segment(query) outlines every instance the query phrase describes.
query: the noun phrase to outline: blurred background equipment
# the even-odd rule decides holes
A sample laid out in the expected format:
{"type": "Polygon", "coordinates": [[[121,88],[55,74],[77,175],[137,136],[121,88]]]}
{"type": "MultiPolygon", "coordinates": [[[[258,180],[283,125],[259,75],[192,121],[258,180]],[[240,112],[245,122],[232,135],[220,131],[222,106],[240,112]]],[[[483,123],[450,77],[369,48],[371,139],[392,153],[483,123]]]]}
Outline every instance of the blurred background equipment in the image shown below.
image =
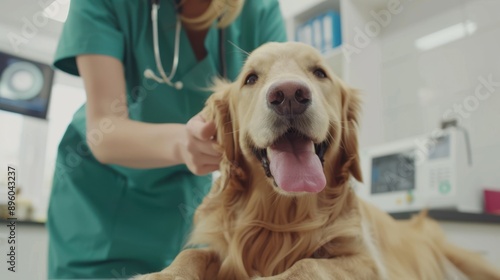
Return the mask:
{"type": "Polygon", "coordinates": [[[418,210],[425,208],[434,209],[450,209],[465,212],[480,213],[483,209],[480,189],[474,185],[472,158],[468,134],[466,130],[456,125],[458,122],[447,122],[441,128],[420,137],[392,142],[370,148],[361,153],[364,176],[366,187],[358,190],[363,197],[385,210],[391,212],[400,212],[418,210]]]}
{"type": "Polygon", "coordinates": [[[45,119],[47,115],[54,73],[50,66],[12,55],[6,53],[0,52],[0,109],[34,117],[45,119]]]}
{"type": "MultiPolygon", "coordinates": [[[[16,186],[16,193],[14,203],[15,201],[15,218],[19,221],[28,221],[32,219],[33,211],[33,206],[30,200],[26,199],[21,193],[21,186],[16,186]]],[[[12,218],[11,212],[9,209],[8,201],[4,201],[0,200],[0,219],[6,219],[12,218]]]]}
{"type": "Polygon", "coordinates": [[[486,189],[483,191],[484,199],[484,209],[486,213],[500,215],[500,191],[492,189],[486,189]]]}

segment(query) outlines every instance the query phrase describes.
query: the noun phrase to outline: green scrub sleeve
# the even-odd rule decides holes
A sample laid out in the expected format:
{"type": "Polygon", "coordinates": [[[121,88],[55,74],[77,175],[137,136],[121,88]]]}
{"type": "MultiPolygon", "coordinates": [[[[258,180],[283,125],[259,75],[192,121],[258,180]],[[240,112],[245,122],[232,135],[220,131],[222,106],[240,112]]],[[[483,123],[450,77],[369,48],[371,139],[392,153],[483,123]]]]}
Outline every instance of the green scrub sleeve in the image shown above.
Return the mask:
{"type": "Polygon", "coordinates": [[[125,43],[123,33],[119,29],[116,15],[112,3],[108,0],[76,0],[71,2],[68,17],[63,29],[55,56],[54,66],[59,69],[70,74],[79,75],[76,63],[76,56],[83,54],[95,54],[111,56],[123,62],[125,43]]]}
{"type": "MultiPolygon", "coordinates": [[[[261,33],[259,37],[259,45],[264,44],[268,42],[283,42],[287,41],[287,36],[283,18],[281,12],[278,1],[266,1],[261,4],[270,6],[261,14],[261,18],[259,21],[261,24],[261,33]]],[[[253,1],[251,0],[245,0],[248,1],[253,1]]]]}

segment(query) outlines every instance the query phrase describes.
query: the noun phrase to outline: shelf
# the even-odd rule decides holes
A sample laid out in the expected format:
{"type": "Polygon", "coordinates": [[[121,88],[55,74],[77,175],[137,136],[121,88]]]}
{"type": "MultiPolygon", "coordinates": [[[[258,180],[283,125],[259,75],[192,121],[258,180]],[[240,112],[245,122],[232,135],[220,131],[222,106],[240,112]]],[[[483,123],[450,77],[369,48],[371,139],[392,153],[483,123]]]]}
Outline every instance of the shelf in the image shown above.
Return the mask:
{"type": "MultiPolygon", "coordinates": [[[[290,2],[285,2],[285,0],[281,0],[281,5],[284,6],[288,3],[290,5],[286,8],[290,10],[290,11],[294,10],[293,7],[295,7],[295,12],[291,12],[285,17],[286,21],[287,35],[290,40],[295,40],[297,28],[302,25],[308,23],[312,19],[324,14],[328,11],[335,11],[340,14],[340,0],[313,0],[300,4],[296,4],[299,2],[293,2],[294,4],[289,0],[290,2]],[[300,10],[296,9],[300,6],[300,10]]],[[[312,30],[309,32],[313,32],[312,30]]]]}
{"type": "MultiPolygon", "coordinates": [[[[297,27],[309,21],[310,19],[322,14],[329,10],[333,10],[339,13],[341,12],[341,0],[310,0],[307,5],[302,3],[300,12],[291,13],[290,15],[286,17],[287,21],[287,33],[290,40],[292,40],[295,36],[295,31],[297,27]]],[[[337,76],[342,77],[344,72],[344,59],[342,51],[340,47],[337,47],[322,54],[326,62],[333,70],[337,76]]],[[[285,0],[281,0],[281,5],[286,5],[285,0]]]]}
{"type": "Polygon", "coordinates": [[[303,23],[316,16],[328,10],[334,10],[338,12],[340,12],[340,0],[323,0],[317,3],[313,3],[312,2],[310,7],[304,9],[303,11],[292,16],[294,22],[299,24],[303,23]]]}

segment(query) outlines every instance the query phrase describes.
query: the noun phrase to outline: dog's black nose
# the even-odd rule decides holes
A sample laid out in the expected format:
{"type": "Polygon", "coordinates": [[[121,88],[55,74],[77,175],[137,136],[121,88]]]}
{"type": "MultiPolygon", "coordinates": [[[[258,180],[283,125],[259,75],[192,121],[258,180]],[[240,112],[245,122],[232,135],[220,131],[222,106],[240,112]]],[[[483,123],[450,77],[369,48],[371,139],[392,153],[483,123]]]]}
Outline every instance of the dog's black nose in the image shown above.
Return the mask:
{"type": "Polygon", "coordinates": [[[282,82],[278,82],[272,85],[269,90],[267,96],[267,105],[280,115],[298,115],[303,113],[311,103],[311,93],[308,87],[304,84],[299,82],[293,81],[286,81],[282,82]]]}

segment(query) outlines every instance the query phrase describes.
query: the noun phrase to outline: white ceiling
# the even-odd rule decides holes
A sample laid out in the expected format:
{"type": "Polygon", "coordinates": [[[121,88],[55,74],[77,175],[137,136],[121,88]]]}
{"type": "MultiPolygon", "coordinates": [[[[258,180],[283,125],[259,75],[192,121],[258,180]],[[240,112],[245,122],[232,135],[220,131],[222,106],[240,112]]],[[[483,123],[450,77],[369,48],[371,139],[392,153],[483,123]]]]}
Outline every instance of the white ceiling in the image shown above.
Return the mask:
{"type": "MultiPolygon", "coordinates": [[[[0,3],[0,24],[9,27],[13,31],[21,31],[26,22],[30,22],[36,26],[41,35],[52,36],[58,36],[61,29],[62,24],[56,21],[47,19],[46,24],[43,20],[43,10],[55,0],[2,0],[0,3]]],[[[69,0],[57,0],[57,7],[59,11],[69,7],[69,0]]]]}
{"type": "MultiPolygon", "coordinates": [[[[62,23],[43,17],[43,10],[54,1],[52,0],[2,0],[0,3],[0,49],[3,51],[26,57],[44,62],[50,62],[51,56],[55,49],[59,35],[62,29],[62,23]]],[[[66,8],[69,4],[69,0],[57,0],[58,7],[61,9],[66,8]]]]}

